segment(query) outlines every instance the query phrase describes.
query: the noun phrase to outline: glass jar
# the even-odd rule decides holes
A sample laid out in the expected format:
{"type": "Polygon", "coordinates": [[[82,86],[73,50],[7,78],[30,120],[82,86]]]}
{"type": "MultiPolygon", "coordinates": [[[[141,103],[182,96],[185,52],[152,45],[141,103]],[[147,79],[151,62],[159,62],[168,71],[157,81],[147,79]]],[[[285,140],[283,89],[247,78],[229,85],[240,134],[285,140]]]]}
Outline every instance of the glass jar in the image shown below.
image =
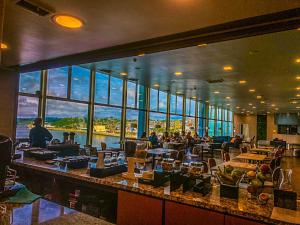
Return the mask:
{"type": "Polygon", "coordinates": [[[284,190],[288,191],[292,190],[292,179],[291,181],[292,173],[292,169],[280,169],[280,183],[279,188],[280,190],[284,190]]]}
{"type": "Polygon", "coordinates": [[[111,165],[111,153],[105,153],[104,164],[105,167],[110,167],[111,165]]]}
{"type": "Polygon", "coordinates": [[[125,157],[124,152],[119,152],[119,154],[117,160],[118,165],[124,165],[125,163],[125,157]]]}

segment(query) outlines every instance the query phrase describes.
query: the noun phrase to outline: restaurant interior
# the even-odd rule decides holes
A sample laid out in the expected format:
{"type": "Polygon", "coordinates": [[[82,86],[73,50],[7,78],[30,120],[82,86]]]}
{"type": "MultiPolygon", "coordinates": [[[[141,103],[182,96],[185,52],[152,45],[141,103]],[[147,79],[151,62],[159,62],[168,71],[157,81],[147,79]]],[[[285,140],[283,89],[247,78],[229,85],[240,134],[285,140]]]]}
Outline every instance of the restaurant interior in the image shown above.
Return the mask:
{"type": "Polygon", "coordinates": [[[41,0],[0,0],[0,206],[0,225],[66,225],[70,224],[129,225],[289,225],[300,224],[300,1],[284,0],[238,0],[214,1],[192,0],[117,1],[41,0]]]}

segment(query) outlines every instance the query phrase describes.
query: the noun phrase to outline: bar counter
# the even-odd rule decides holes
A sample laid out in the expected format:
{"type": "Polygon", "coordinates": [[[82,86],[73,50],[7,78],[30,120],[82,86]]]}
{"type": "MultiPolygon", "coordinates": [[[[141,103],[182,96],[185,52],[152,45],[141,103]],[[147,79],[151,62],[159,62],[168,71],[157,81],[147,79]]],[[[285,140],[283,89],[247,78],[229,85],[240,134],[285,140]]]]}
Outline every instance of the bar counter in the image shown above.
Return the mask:
{"type": "MultiPolygon", "coordinates": [[[[239,200],[233,200],[225,198],[220,198],[219,193],[219,186],[213,186],[212,193],[204,197],[200,194],[193,192],[189,192],[183,193],[179,190],[170,192],[169,186],[164,187],[154,188],[150,185],[140,184],[135,181],[123,179],[121,175],[116,175],[104,178],[96,178],[92,177],[87,174],[87,169],[79,169],[66,171],[55,165],[48,165],[43,162],[28,158],[23,158],[13,161],[14,166],[18,171],[22,170],[37,171],[42,173],[60,177],[67,179],[72,179],[87,183],[91,185],[100,186],[118,194],[118,224],[122,224],[122,214],[125,209],[120,205],[125,204],[126,208],[130,209],[130,201],[139,201],[139,204],[133,206],[132,213],[138,215],[138,207],[144,201],[138,198],[142,196],[148,197],[145,204],[151,204],[153,200],[153,207],[163,207],[162,216],[163,220],[162,224],[176,224],[177,217],[180,217],[180,213],[187,212],[184,216],[191,214],[192,210],[203,210],[200,212],[208,215],[208,220],[205,224],[212,224],[216,225],[221,224],[231,225],[238,224],[247,224],[251,225],[266,224],[278,224],[282,225],[299,224],[299,211],[285,210],[284,214],[291,213],[287,219],[277,215],[283,211],[273,206],[273,201],[271,198],[266,205],[260,205],[257,200],[248,199],[247,194],[247,190],[240,188],[239,200]],[[156,205],[156,199],[159,204],[156,205]]],[[[153,220],[151,223],[154,224],[153,220]]]]}
{"type": "Polygon", "coordinates": [[[30,204],[23,205],[19,204],[0,203],[2,205],[6,205],[6,212],[4,215],[0,215],[0,224],[3,225],[59,225],[97,225],[112,225],[112,224],[100,219],[87,215],[52,202],[48,201],[44,199],[40,199],[30,204]]]}

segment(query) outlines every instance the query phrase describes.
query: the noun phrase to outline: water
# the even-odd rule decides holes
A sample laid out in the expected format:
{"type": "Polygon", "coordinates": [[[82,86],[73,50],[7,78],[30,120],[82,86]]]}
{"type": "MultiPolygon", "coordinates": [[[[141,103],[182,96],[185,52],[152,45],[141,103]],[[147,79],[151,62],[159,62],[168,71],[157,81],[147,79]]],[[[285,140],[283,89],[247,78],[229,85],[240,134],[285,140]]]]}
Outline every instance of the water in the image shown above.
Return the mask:
{"type": "MultiPolygon", "coordinates": [[[[93,137],[93,141],[92,145],[95,147],[99,147],[101,146],[101,142],[105,142],[109,148],[110,147],[116,148],[120,147],[119,141],[120,143],[120,138],[118,137],[112,136],[108,136],[96,134],[94,134],[93,137]]],[[[27,138],[29,135],[29,129],[25,126],[20,126],[20,124],[17,128],[17,137],[20,138],[27,138]]],[[[87,136],[86,133],[76,133],[75,140],[76,142],[80,144],[81,147],[83,147],[86,143],[87,136]]],[[[58,139],[62,141],[63,139],[63,135],[64,131],[62,131],[50,130],[51,134],[52,134],[54,139],[58,139]]]]}

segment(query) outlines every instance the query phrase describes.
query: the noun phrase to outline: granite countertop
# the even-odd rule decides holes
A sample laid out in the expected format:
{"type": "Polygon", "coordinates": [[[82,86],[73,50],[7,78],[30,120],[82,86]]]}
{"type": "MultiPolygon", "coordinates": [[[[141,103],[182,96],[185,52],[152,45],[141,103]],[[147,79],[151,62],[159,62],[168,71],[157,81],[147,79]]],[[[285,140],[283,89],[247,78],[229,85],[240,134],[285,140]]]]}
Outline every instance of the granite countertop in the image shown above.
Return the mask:
{"type": "Polygon", "coordinates": [[[44,199],[40,199],[30,204],[23,205],[19,204],[12,204],[0,202],[0,206],[4,206],[6,209],[6,213],[2,214],[0,212],[0,224],[3,225],[66,225],[112,225],[112,224],[103,220],[90,216],[68,208],[62,206],[44,199]]]}
{"type": "Polygon", "coordinates": [[[87,173],[87,169],[79,169],[67,171],[58,167],[59,166],[45,164],[44,162],[39,161],[29,158],[14,160],[14,164],[24,167],[49,173],[81,180],[92,183],[112,187],[121,190],[129,191],[138,193],[153,197],[185,204],[207,209],[214,210],[223,213],[242,217],[261,221],[270,224],[279,224],[283,225],[292,224],[298,224],[290,222],[294,220],[284,221],[282,217],[277,217],[272,214],[274,208],[272,199],[265,205],[260,205],[257,200],[249,199],[248,196],[247,190],[240,187],[239,200],[234,200],[220,197],[219,192],[219,185],[213,185],[213,191],[208,195],[203,197],[202,194],[196,193],[191,191],[184,193],[180,189],[170,192],[170,187],[168,186],[155,188],[149,185],[141,184],[134,180],[129,180],[125,179],[120,175],[116,175],[104,178],[98,178],[92,177],[87,173]]]}

